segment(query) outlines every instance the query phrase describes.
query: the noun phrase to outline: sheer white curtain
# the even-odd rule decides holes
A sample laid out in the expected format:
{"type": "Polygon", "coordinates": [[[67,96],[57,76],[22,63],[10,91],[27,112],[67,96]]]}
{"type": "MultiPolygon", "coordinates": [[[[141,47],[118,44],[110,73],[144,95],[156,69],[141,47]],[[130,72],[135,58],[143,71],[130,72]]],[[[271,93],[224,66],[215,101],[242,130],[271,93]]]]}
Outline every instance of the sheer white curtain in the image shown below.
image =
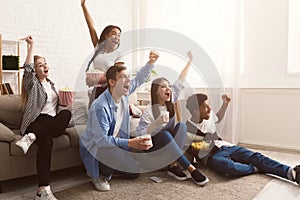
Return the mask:
{"type": "MultiPolygon", "coordinates": [[[[236,143],[238,142],[239,109],[239,98],[240,54],[240,16],[241,6],[239,0],[152,0],[140,1],[140,8],[143,9],[139,23],[140,28],[150,28],[167,29],[184,35],[192,40],[204,50],[213,62],[222,81],[222,88],[217,88],[204,84],[206,83],[196,70],[197,66],[193,66],[188,75],[187,79],[190,89],[186,90],[182,98],[185,99],[194,92],[206,92],[209,96],[211,105],[216,113],[221,105],[221,94],[228,93],[231,95],[232,99],[230,106],[224,119],[218,126],[218,133],[226,140],[236,143]]],[[[175,70],[179,73],[186,62],[185,55],[178,55],[167,50],[162,50],[159,60],[159,64],[166,66],[174,66],[175,70]]],[[[193,47],[186,46],[183,44],[177,44],[182,46],[183,51],[191,49],[193,52],[193,47]]],[[[160,72],[158,68],[159,75],[166,75],[160,72]]],[[[170,80],[174,77],[165,77],[170,80]]],[[[165,38],[157,38],[161,41],[165,38]]]]}

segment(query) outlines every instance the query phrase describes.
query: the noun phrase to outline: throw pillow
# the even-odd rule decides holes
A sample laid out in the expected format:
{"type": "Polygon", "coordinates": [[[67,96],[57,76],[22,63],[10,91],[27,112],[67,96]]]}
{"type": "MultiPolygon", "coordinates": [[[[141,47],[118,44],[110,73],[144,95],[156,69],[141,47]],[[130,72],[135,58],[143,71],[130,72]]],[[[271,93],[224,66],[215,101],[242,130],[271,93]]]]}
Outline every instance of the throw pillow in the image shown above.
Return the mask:
{"type": "Polygon", "coordinates": [[[74,99],[73,101],[72,112],[72,116],[70,124],[72,122],[76,125],[85,125],[87,122],[87,104],[85,100],[83,99],[74,99]]]}
{"type": "Polygon", "coordinates": [[[19,95],[0,95],[0,122],[2,123],[9,128],[14,129],[19,129],[20,127],[23,116],[23,113],[21,107],[21,99],[19,95]]]}
{"type": "Polygon", "coordinates": [[[9,142],[13,141],[15,138],[15,134],[7,127],[1,123],[0,124],[0,141],[9,142]]]}

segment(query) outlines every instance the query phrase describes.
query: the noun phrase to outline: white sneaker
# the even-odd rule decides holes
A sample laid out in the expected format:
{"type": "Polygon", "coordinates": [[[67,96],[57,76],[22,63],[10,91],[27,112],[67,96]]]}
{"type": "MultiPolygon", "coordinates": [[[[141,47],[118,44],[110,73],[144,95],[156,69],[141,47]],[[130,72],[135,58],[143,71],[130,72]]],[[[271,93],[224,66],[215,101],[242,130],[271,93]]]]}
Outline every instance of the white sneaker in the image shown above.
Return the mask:
{"type": "Polygon", "coordinates": [[[50,188],[50,186],[46,186],[45,188],[41,190],[40,195],[38,192],[36,195],[35,200],[57,200],[57,199],[53,194],[50,188]]]}
{"type": "Polygon", "coordinates": [[[36,139],[36,137],[34,133],[29,133],[25,135],[24,135],[20,140],[16,142],[16,145],[23,149],[24,154],[26,154],[28,150],[31,145],[36,139]]]}
{"type": "Polygon", "coordinates": [[[102,177],[94,179],[92,179],[92,182],[96,189],[100,191],[109,191],[110,189],[110,185],[106,179],[102,177]]]}

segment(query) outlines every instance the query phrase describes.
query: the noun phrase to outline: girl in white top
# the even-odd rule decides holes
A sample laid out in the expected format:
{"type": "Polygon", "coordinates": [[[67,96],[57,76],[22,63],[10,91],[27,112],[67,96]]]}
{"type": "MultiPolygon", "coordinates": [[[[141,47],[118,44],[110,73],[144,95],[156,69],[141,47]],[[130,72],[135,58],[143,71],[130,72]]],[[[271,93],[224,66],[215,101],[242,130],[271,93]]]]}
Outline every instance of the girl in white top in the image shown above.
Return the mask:
{"type": "Polygon", "coordinates": [[[56,200],[56,199],[52,192],[49,184],[50,178],[51,157],[53,144],[53,138],[63,135],[69,123],[71,116],[71,112],[68,110],[63,110],[58,112],[59,97],[52,81],[48,78],[49,74],[49,67],[44,57],[37,56],[33,56],[33,52],[34,42],[31,36],[25,38],[27,45],[27,56],[23,67],[24,71],[22,87],[22,97],[21,95],[22,105],[24,110],[22,122],[20,130],[23,137],[15,143],[24,151],[25,155],[33,143],[37,144],[36,161],[36,165],[38,184],[37,194],[36,195],[35,200],[49,199],[56,200]]]}
{"type": "MultiPolygon", "coordinates": [[[[93,65],[93,69],[102,71],[104,74],[108,68],[112,66],[116,63],[120,63],[124,64],[123,59],[121,53],[117,50],[120,44],[120,38],[121,30],[118,26],[112,25],[105,27],[101,34],[99,39],[98,37],[93,20],[87,9],[85,4],[85,0],[81,0],[81,4],[86,21],[89,29],[90,35],[93,45],[95,48],[94,53],[88,64],[86,71],[90,69],[92,63],[93,65]]],[[[88,76],[86,78],[86,84],[90,87],[94,86],[90,100],[90,105],[93,100],[99,96],[106,88],[106,78],[107,77],[103,76],[99,79],[88,76]]]]}
{"type": "Polygon", "coordinates": [[[186,136],[186,123],[180,122],[175,125],[175,113],[174,104],[178,99],[180,92],[184,87],[183,84],[192,61],[192,55],[190,51],[187,53],[189,60],[179,76],[178,80],[171,87],[168,80],[164,78],[155,79],[152,83],[151,88],[151,104],[145,110],[142,115],[136,132],[140,135],[151,134],[153,145],[147,152],[153,152],[161,149],[168,145],[171,149],[165,147],[167,155],[160,154],[164,156],[172,155],[171,163],[168,168],[167,174],[179,180],[186,180],[187,176],[181,171],[186,168],[191,174],[191,176],[195,183],[199,185],[204,185],[209,181],[207,177],[203,175],[200,171],[193,166],[183,154],[182,150],[186,136]],[[169,120],[165,120],[162,114],[163,111],[169,111],[169,120]],[[177,159],[175,162],[172,158],[177,159]],[[179,163],[183,169],[177,164],[179,163]]]}
{"type": "Polygon", "coordinates": [[[177,102],[180,93],[184,88],[183,82],[184,82],[190,67],[192,60],[192,54],[190,50],[187,54],[189,58],[189,60],[179,76],[179,77],[171,87],[169,81],[165,78],[161,77],[153,80],[151,87],[151,105],[148,105],[143,113],[138,127],[137,128],[137,132],[142,135],[147,134],[151,134],[153,135],[165,128],[174,128],[175,124],[175,116],[174,103],[177,102]],[[165,122],[161,113],[163,111],[169,111],[169,122],[165,122]]]}

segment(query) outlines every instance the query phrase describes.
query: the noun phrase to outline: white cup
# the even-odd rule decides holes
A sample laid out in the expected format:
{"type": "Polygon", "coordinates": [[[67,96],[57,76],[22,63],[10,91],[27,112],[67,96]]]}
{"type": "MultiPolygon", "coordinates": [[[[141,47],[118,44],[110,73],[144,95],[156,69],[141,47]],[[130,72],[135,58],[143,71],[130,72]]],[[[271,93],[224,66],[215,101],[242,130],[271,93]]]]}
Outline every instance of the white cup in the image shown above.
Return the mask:
{"type": "Polygon", "coordinates": [[[153,145],[151,137],[151,134],[145,134],[139,137],[143,138],[147,138],[150,140],[145,141],[145,144],[150,145],[152,145],[148,148],[151,148],[153,145]]]}
{"type": "Polygon", "coordinates": [[[161,117],[162,115],[163,122],[169,122],[169,111],[161,111],[161,117]]]}

